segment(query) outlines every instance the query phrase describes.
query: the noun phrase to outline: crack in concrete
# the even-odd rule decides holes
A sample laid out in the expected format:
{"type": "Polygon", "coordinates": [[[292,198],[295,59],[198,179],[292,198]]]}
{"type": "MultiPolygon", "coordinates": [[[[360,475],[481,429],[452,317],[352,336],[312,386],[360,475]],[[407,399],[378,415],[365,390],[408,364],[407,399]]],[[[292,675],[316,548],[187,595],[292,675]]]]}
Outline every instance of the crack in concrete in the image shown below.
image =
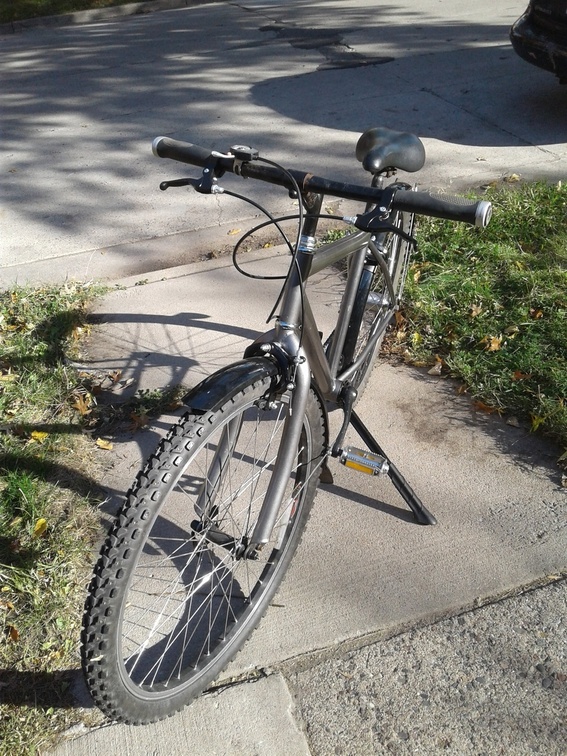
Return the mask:
{"type": "Polygon", "coordinates": [[[382,64],[393,61],[394,57],[382,56],[367,56],[357,52],[344,41],[341,35],[342,30],[328,29],[314,29],[304,28],[278,23],[273,23],[269,25],[260,27],[258,31],[275,33],[276,38],[288,43],[295,48],[305,50],[316,50],[326,58],[325,62],[318,66],[317,70],[340,69],[382,64]]]}

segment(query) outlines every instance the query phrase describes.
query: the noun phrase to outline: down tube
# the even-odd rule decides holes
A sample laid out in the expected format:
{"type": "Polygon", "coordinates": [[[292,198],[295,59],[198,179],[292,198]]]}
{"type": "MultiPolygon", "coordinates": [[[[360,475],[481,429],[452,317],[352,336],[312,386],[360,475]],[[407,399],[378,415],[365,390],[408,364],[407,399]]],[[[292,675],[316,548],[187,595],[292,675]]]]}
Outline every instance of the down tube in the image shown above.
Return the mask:
{"type": "Polygon", "coordinates": [[[304,348],[308,357],[309,366],[314,378],[314,382],[325,399],[330,400],[335,400],[338,390],[338,384],[331,374],[328,361],[321,342],[321,337],[308,299],[305,297],[303,301],[303,334],[302,336],[304,348]]]}

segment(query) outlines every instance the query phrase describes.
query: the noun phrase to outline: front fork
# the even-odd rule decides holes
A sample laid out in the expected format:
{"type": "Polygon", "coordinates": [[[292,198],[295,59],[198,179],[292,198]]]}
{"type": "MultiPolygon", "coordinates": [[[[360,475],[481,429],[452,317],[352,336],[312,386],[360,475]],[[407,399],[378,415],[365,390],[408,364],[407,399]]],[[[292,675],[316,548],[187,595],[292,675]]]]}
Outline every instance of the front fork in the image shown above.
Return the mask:
{"type": "MultiPolygon", "coordinates": [[[[290,406],[284,425],[281,441],[274,464],[274,470],[269,482],[259,516],[250,540],[249,553],[267,543],[271,537],[290,478],[300,441],[304,418],[306,412],[311,382],[311,376],[309,366],[302,349],[298,350],[295,335],[290,334],[290,341],[295,342],[295,349],[287,350],[284,338],[281,345],[287,354],[295,354],[292,379],[284,389],[290,391],[290,406]]],[[[258,346],[265,354],[269,353],[267,346],[271,346],[269,341],[258,346]]]]}

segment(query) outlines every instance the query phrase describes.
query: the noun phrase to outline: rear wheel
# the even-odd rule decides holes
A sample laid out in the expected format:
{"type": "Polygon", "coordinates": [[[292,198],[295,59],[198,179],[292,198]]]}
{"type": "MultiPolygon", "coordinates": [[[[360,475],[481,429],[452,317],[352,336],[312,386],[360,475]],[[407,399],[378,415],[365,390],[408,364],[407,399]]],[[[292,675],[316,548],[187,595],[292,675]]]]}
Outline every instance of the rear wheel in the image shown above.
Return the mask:
{"type": "Polygon", "coordinates": [[[314,394],[310,394],[297,454],[271,539],[260,551],[247,549],[273,470],[289,405],[286,396],[268,402],[271,380],[267,375],[238,390],[228,390],[218,411],[186,416],[171,431],[139,475],[103,547],[89,591],[83,625],[82,654],[85,676],[95,702],[110,718],[135,724],[146,723],[171,715],[208,687],[241,647],[269,605],[298,544],[314,496],[324,445],[323,409],[314,394]]]}
{"type": "MultiPolygon", "coordinates": [[[[375,243],[382,254],[390,274],[394,295],[393,299],[382,270],[370,254],[361,276],[341,358],[340,368],[341,372],[351,368],[348,381],[357,390],[359,395],[363,392],[373,368],[382,344],[384,334],[393,314],[401,299],[411,255],[411,243],[393,231],[376,234],[375,243]],[[375,334],[379,334],[372,347],[370,343],[375,334]],[[352,367],[358,360],[359,364],[352,370],[352,367]]],[[[415,216],[405,213],[397,213],[390,218],[390,222],[406,234],[412,235],[415,216]]]]}

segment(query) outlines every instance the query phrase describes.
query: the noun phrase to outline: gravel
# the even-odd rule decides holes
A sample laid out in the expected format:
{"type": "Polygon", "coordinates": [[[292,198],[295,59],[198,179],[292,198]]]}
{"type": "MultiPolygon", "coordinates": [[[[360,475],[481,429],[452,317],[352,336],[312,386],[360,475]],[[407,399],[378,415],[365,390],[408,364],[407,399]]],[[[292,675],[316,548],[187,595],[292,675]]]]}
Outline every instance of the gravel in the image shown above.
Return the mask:
{"type": "Polygon", "coordinates": [[[301,717],[313,756],[388,754],[519,754],[567,755],[567,581],[564,580],[363,648],[305,671],[288,674],[288,683],[296,698],[297,716],[301,717]]]}

